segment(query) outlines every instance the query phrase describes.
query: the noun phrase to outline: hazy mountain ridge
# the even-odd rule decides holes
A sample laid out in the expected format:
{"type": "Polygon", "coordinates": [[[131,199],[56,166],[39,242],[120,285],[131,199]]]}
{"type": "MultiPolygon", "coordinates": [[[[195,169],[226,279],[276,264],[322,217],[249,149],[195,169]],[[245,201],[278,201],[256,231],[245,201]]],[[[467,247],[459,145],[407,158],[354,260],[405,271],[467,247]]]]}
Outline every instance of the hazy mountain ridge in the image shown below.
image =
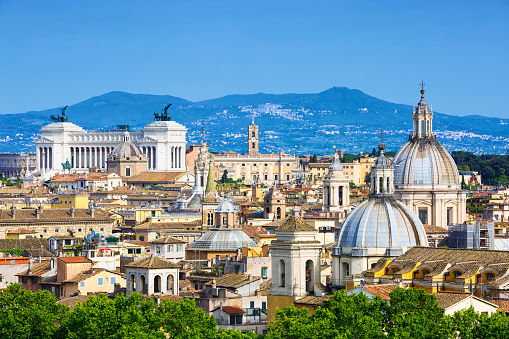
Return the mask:
{"type": "MultiPolygon", "coordinates": [[[[365,151],[377,146],[379,138],[377,134],[382,127],[387,134],[385,138],[388,150],[397,150],[407,140],[412,128],[412,106],[392,103],[370,96],[359,90],[335,87],[319,93],[303,94],[272,94],[230,95],[219,98],[195,102],[168,95],[131,94],[117,91],[94,97],[68,107],[66,112],[70,121],[85,128],[108,130],[119,124],[128,124],[138,129],[153,121],[153,112],[161,112],[165,104],[173,103],[169,111],[172,119],[188,127],[188,143],[198,143],[203,123],[205,127],[207,140],[213,151],[232,150],[245,153],[247,127],[253,115],[260,128],[260,149],[265,152],[276,152],[282,151],[300,154],[315,153],[330,153],[333,145],[351,152],[365,151]]],[[[458,117],[435,112],[434,131],[441,142],[450,150],[461,150],[479,153],[505,153],[509,142],[509,120],[479,116],[458,117]]],[[[49,116],[60,112],[57,108],[36,112],[0,115],[0,152],[31,151],[35,149],[33,142],[42,126],[50,123],[49,116]]]]}

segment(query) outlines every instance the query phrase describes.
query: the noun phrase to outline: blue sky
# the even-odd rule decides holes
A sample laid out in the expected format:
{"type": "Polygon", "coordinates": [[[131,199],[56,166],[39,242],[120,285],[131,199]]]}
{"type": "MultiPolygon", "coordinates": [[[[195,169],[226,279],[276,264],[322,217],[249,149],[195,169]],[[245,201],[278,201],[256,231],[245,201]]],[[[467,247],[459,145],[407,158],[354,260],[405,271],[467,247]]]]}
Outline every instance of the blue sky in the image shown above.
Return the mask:
{"type": "Polygon", "coordinates": [[[333,86],[356,88],[376,97],[393,102],[413,105],[419,101],[419,82],[423,79],[427,85],[426,99],[436,111],[457,115],[476,114],[509,118],[506,100],[509,90],[509,1],[501,1],[283,1],[192,1],[14,1],[0,0],[0,113],[13,113],[45,109],[78,102],[111,91],[173,95],[195,101],[236,93],[307,93],[323,91],[333,86]]]}

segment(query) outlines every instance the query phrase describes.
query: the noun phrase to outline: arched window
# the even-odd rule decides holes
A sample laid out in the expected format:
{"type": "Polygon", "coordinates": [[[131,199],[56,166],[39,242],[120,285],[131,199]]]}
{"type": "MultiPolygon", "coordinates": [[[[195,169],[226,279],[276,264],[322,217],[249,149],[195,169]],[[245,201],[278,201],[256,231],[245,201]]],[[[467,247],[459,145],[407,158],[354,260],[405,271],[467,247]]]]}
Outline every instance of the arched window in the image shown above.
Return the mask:
{"type": "Polygon", "coordinates": [[[279,267],[280,279],[279,286],[281,287],[285,287],[286,283],[285,270],[285,263],[283,259],[281,259],[279,263],[279,267]]]}
{"type": "Polygon", "coordinates": [[[135,280],[135,275],[133,274],[131,274],[130,279],[130,291],[133,292],[137,289],[135,289],[136,285],[135,280]]]}
{"type": "Polygon", "coordinates": [[[314,265],[312,260],[307,260],[305,266],[306,289],[306,292],[312,292],[313,290],[313,283],[314,285],[313,276],[314,272],[313,271],[314,265]]]}
{"type": "Polygon", "coordinates": [[[174,280],[173,275],[169,274],[167,278],[167,292],[171,294],[174,294],[174,290],[173,286],[174,284],[174,280]]]}
{"type": "Polygon", "coordinates": [[[210,226],[214,224],[214,216],[212,211],[209,211],[207,214],[207,225],[209,225],[210,226]]]}
{"type": "Polygon", "coordinates": [[[387,181],[387,191],[389,194],[391,190],[390,189],[390,179],[388,176],[387,181]]]}
{"type": "Polygon", "coordinates": [[[377,193],[382,193],[384,192],[383,177],[379,177],[379,192],[377,193]]]}
{"type": "Polygon", "coordinates": [[[270,213],[270,209],[267,207],[265,211],[267,214],[270,213]]]}
{"type": "Polygon", "coordinates": [[[277,219],[281,219],[281,208],[279,207],[277,207],[276,213],[276,217],[277,219]]]}
{"type": "Polygon", "coordinates": [[[425,124],[424,120],[423,122],[422,120],[420,123],[420,130],[419,132],[421,133],[419,133],[421,137],[424,136],[425,124]]]}
{"type": "Polygon", "coordinates": [[[160,293],[161,291],[161,277],[158,275],[157,274],[154,278],[154,293],[160,293]]]}
{"type": "Polygon", "coordinates": [[[344,278],[349,275],[350,275],[349,263],[343,262],[342,265],[342,277],[344,278]]]}
{"type": "Polygon", "coordinates": [[[148,294],[146,283],[145,276],[141,274],[140,279],[139,293],[142,294],[148,294]]]}

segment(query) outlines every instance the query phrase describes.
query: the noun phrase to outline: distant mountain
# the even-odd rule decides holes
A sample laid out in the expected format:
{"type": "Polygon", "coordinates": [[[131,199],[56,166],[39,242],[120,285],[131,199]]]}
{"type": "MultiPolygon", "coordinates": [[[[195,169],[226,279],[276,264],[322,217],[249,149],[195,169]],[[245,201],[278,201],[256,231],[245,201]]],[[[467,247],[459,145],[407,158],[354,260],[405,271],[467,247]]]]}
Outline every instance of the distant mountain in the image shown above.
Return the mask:
{"type": "MultiPolygon", "coordinates": [[[[201,128],[204,123],[208,143],[212,146],[213,152],[230,150],[244,152],[246,148],[246,131],[253,115],[260,128],[260,146],[263,152],[277,152],[282,151],[299,154],[318,153],[331,153],[333,145],[351,152],[368,151],[377,146],[379,138],[377,134],[382,127],[387,134],[386,141],[389,150],[397,150],[407,140],[412,128],[412,106],[392,103],[368,95],[358,90],[341,87],[335,87],[319,93],[303,94],[273,94],[231,95],[209,100],[194,102],[168,95],[153,95],[112,92],[97,96],[68,107],[66,112],[70,121],[88,129],[109,130],[120,124],[127,124],[138,130],[152,121],[154,112],[161,112],[165,104],[172,103],[169,112],[174,120],[187,126],[189,143],[199,142],[201,128]]],[[[479,116],[458,117],[435,112],[434,133],[449,150],[460,150],[478,153],[505,153],[509,143],[509,120],[479,116]]],[[[59,113],[58,108],[43,111],[0,115],[0,152],[34,151],[33,140],[38,137],[39,129],[50,122],[49,115],[59,113]]],[[[420,98],[416,95],[416,104],[420,98]]]]}

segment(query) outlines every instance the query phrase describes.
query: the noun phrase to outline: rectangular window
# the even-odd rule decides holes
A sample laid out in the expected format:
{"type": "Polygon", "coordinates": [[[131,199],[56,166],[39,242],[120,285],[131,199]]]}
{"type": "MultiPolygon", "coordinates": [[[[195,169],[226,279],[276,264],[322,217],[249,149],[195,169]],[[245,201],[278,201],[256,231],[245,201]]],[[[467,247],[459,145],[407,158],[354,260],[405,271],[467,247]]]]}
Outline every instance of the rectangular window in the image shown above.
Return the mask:
{"type": "Polygon", "coordinates": [[[254,308],[255,307],[254,303],[255,305],[254,301],[250,301],[250,308],[254,308]]]}
{"type": "Polygon", "coordinates": [[[125,175],[126,177],[130,177],[131,175],[131,169],[129,168],[125,168],[125,175]]]}
{"type": "Polygon", "coordinates": [[[168,245],[167,248],[168,253],[169,252],[173,252],[173,245],[168,245]]]}
{"type": "Polygon", "coordinates": [[[59,233],[59,229],[55,229],[54,232],[55,233],[59,233]]]}
{"type": "Polygon", "coordinates": [[[110,280],[111,285],[114,285],[116,282],[116,277],[111,277],[110,280]]]}
{"type": "Polygon", "coordinates": [[[14,265],[15,264],[15,260],[13,259],[11,259],[10,263],[11,261],[11,265],[14,265]]]}
{"type": "Polygon", "coordinates": [[[264,175],[264,180],[268,180],[268,175],[264,175]]]}
{"type": "Polygon", "coordinates": [[[103,286],[103,278],[102,277],[98,277],[98,286],[103,286]]]}
{"type": "Polygon", "coordinates": [[[159,246],[156,246],[156,253],[159,254],[161,253],[161,246],[157,245],[159,246]]]}
{"type": "Polygon", "coordinates": [[[182,251],[183,249],[183,248],[182,244],[178,244],[177,247],[177,251],[182,251]]]}
{"type": "Polygon", "coordinates": [[[419,208],[418,212],[419,212],[418,216],[422,223],[423,224],[428,224],[428,212],[427,208],[419,208]]]}
{"type": "Polygon", "coordinates": [[[276,181],[277,179],[278,181],[278,175],[277,174],[274,176],[276,181]]]}
{"type": "Polygon", "coordinates": [[[80,287],[84,287],[85,286],[85,282],[83,281],[81,282],[80,283],[80,287]]]}
{"type": "Polygon", "coordinates": [[[290,180],[290,175],[287,175],[287,180],[290,180]]]}
{"type": "Polygon", "coordinates": [[[452,223],[452,216],[453,212],[452,207],[448,207],[447,210],[447,225],[453,224],[452,223]]]}
{"type": "Polygon", "coordinates": [[[267,278],[267,267],[262,267],[261,270],[261,274],[262,278],[267,278]]]}
{"type": "Polygon", "coordinates": [[[265,310],[266,310],[266,302],[262,302],[262,309],[265,310]]]}

